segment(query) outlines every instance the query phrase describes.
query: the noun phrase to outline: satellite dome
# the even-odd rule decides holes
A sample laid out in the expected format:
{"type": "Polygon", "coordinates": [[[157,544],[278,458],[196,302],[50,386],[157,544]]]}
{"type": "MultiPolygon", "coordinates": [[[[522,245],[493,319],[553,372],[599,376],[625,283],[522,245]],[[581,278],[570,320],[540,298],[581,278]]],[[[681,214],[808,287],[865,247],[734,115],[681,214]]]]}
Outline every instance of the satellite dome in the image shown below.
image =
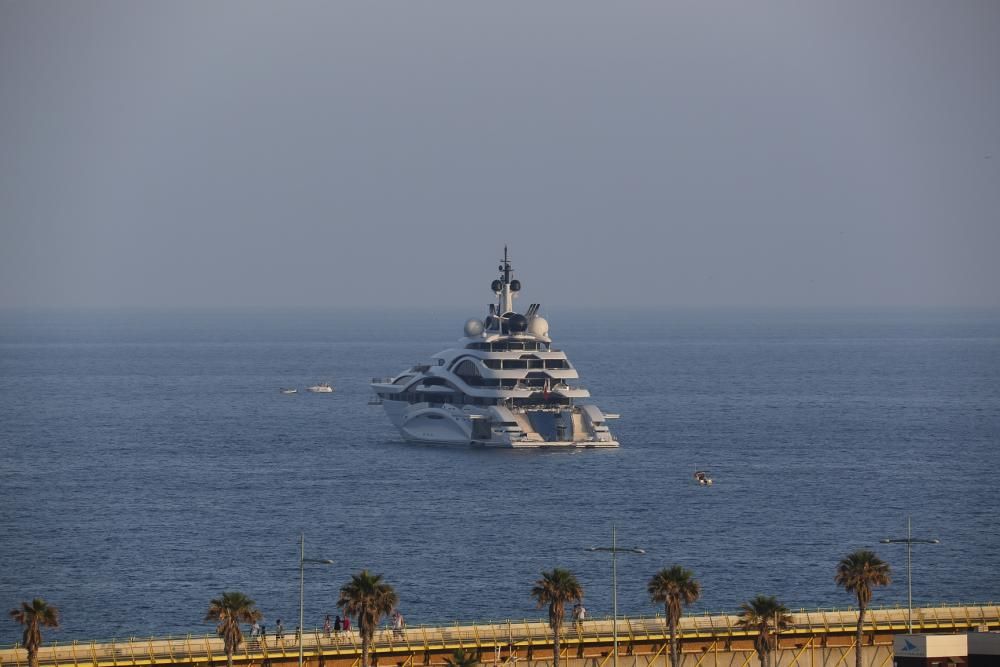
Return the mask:
{"type": "Polygon", "coordinates": [[[510,287],[511,291],[520,291],[521,288],[521,284],[519,280],[512,280],[510,283],[510,287]]]}
{"type": "Polygon", "coordinates": [[[542,317],[537,315],[531,319],[528,326],[528,332],[539,337],[548,337],[549,327],[548,322],[542,317]]]}
{"type": "Polygon", "coordinates": [[[503,285],[501,281],[499,280],[494,280],[491,284],[491,288],[494,292],[498,292],[502,290],[503,285]]]}
{"type": "Polygon", "coordinates": [[[509,316],[508,322],[508,326],[511,333],[521,333],[526,331],[528,327],[528,319],[523,315],[515,313],[509,316]]]}
{"type": "Polygon", "coordinates": [[[464,324],[464,332],[467,337],[473,337],[481,335],[484,329],[483,324],[481,321],[475,318],[471,318],[464,324]]]}

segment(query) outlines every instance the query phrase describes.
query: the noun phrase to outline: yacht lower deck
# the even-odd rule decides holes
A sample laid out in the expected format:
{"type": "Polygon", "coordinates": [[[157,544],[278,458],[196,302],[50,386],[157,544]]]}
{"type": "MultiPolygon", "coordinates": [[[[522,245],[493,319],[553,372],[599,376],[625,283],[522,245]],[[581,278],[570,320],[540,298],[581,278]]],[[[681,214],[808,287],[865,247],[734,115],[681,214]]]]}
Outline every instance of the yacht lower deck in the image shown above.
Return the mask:
{"type": "Polygon", "coordinates": [[[487,448],[560,449],[614,448],[619,446],[602,421],[597,421],[597,411],[589,411],[588,406],[578,406],[560,411],[552,410],[525,411],[498,406],[485,406],[479,407],[423,402],[411,404],[399,401],[384,401],[383,406],[404,439],[410,442],[433,444],[468,445],[487,448]]]}
{"type": "Polygon", "coordinates": [[[509,443],[503,443],[488,441],[478,441],[474,440],[470,443],[472,447],[503,449],[532,449],[536,450],[549,449],[581,449],[602,448],[611,449],[619,447],[619,443],[613,440],[607,441],[555,441],[533,440],[513,441],[509,443]]]}

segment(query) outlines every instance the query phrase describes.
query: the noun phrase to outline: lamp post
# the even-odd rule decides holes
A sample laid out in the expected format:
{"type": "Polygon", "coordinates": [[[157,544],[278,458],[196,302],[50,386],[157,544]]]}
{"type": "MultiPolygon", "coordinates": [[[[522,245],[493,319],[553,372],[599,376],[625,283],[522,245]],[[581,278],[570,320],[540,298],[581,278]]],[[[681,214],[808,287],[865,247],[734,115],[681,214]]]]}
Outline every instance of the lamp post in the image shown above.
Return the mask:
{"type": "Polygon", "coordinates": [[[636,547],[628,548],[621,548],[617,547],[616,534],[616,526],[612,523],[612,543],[610,547],[597,547],[591,546],[585,550],[595,552],[610,552],[612,555],[612,583],[613,605],[613,666],[618,667],[618,645],[617,622],[618,613],[617,606],[617,554],[620,552],[641,554],[645,554],[645,550],[636,547]]]}
{"type": "Polygon", "coordinates": [[[933,538],[928,539],[912,537],[911,524],[911,517],[907,516],[907,538],[886,538],[879,541],[884,544],[904,543],[908,546],[906,552],[907,562],[908,598],[908,609],[907,622],[908,632],[912,635],[912,581],[911,558],[912,545],[916,543],[927,544],[939,544],[940,540],[933,538]]]}
{"type": "Polygon", "coordinates": [[[304,533],[300,533],[300,554],[299,561],[300,583],[300,603],[298,633],[298,646],[299,650],[298,661],[298,666],[303,667],[304,646],[303,642],[304,636],[304,567],[306,563],[314,564],[331,565],[334,561],[327,559],[307,559],[304,555],[304,533]]]}

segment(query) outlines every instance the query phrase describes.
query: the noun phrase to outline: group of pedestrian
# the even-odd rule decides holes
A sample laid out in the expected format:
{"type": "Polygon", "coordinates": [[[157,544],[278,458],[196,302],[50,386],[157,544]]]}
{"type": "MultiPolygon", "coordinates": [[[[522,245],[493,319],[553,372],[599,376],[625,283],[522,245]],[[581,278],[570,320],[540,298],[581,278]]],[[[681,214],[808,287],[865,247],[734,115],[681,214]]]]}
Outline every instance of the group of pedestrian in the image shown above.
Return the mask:
{"type": "MultiPolygon", "coordinates": [[[[339,614],[332,620],[328,613],[323,622],[323,632],[325,637],[338,636],[343,632],[351,632],[351,621],[347,615],[342,618],[339,614]]],[[[266,626],[255,621],[250,625],[249,638],[261,641],[266,641],[266,626]]],[[[284,629],[281,619],[276,619],[274,637],[277,642],[284,642],[284,629]]],[[[393,618],[395,627],[401,632],[404,626],[404,622],[401,615],[395,610],[393,618]]],[[[299,639],[301,629],[296,625],[295,632],[296,643],[299,639]]]]}
{"type": "MultiPolygon", "coordinates": [[[[345,616],[342,621],[339,615],[336,622],[331,625],[330,620],[330,615],[327,613],[326,620],[323,624],[323,629],[327,637],[329,637],[331,627],[339,634],[341,629],[350,630],[351,626],[351,620],[345,616]]],[[[255,639],[259,641],[263,641],[267,639],[267,627],[255,621],[250,626],[250,639],[255,639]]],[[[274,639],[279,642],[285,641],[285,628],[280,618],[274,622],[274,639]]],[[[302,630],[297,624],[295,627],[295,641],[299,641],[299,636],[302,630]]]]}
{"type": "Polygon", "coordinates": [[[391,614],[393,634],[398,637],[401,637],[405,628],[405,620],[402,614],[396,609],[394,609],[391,614]]]}
{"type": "MultiPolygon", "coordinates": [[[[253,639],[258,639],[262,640],[266,639],[266,626],[254,621],[250,629],[249,637],[253,639]]],[[[280,619],[278,619],[276,625],[277,625],[276,636],[280,639],[283,635],[283,630],[280,619]]]]}
{"type": "Polygon", "coordinates": [[[324,635],[328,638],[330,638],[332,633],[339,636],[341,632],[349,632],[351,628],[351,623],[349,617],[345,615],[342,619],[340,615],[336,615],[335,619],[331,623],[331,618],[329,614],[327,614],[324,620],[323,629],[324,635]]]}

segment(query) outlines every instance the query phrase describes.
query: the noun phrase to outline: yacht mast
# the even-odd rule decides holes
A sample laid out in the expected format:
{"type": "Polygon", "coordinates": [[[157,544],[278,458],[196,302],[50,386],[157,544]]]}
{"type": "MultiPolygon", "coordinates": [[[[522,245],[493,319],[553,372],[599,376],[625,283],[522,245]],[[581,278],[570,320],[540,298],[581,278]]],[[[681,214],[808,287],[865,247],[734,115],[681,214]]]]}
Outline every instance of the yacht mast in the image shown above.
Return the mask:
{"type": "Polygon", "coordinates": [[[513,311],[513,291],[511,288],[511,275],[513,271],[510,266],[510,262],[508,256],[508,249],[505,244],[503,263],[499,268],[502,272],[502,287],[500,291],[500,295],[499,314],[502,315],[513,311]]]}

